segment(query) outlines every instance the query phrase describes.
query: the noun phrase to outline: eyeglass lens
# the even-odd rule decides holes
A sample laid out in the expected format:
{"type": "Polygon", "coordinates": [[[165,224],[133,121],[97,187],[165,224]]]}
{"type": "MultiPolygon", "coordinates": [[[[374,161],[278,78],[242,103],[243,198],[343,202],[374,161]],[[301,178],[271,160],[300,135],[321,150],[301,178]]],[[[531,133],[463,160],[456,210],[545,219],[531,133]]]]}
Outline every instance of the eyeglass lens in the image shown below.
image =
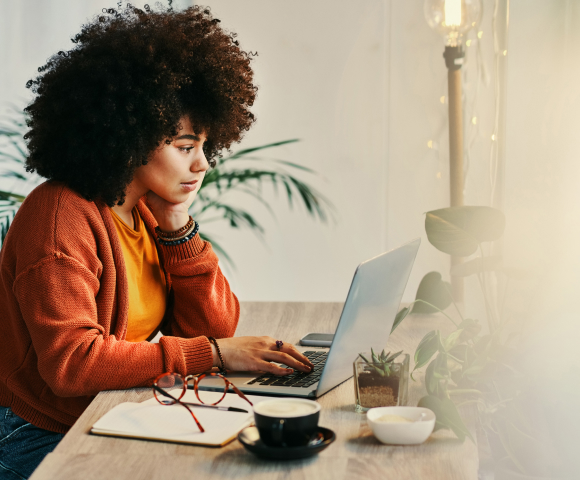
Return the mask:
{"type": "Polygon", "coordinates": [[[227,383],[223,377],[219,376],[205,375],[198,380],[197,390],[196,393],[199,401],[209,405],[219,403],[224,398],[227,391],[227,383]]]}
{"type": "MultiPolygon", "coordinates": [[[[157,380],[157,387],[179,401],[184,394],[184,382],[182,377],[178,375],[164,375],[157,380]]],[[[155,396],[159,402],[168,405],[176,403],[171,397],[162,395],[160,392],[155,392],[155,396]]]]}

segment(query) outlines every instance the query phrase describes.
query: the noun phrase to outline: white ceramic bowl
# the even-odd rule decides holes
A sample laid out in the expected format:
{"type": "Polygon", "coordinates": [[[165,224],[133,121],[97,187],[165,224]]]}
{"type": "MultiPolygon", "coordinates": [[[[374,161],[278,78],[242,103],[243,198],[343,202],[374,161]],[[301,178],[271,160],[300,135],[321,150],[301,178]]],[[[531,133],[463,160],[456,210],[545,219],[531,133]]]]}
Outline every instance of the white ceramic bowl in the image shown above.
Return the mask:
{"type": "Polygon", "coordinates": [[[434,428],[436,418],[434,412],[427,408],[398,406],[391,407],[382,407],[372,408],[367,411],[367,420],[368,424],[376,438],[382,442],[388,444],[408,445],[421,444],[429,437],[434,428]],[[384,415],[397,415],[409,419],[413,423],[401,423],[379,422],[376,420],[384,415]]]}

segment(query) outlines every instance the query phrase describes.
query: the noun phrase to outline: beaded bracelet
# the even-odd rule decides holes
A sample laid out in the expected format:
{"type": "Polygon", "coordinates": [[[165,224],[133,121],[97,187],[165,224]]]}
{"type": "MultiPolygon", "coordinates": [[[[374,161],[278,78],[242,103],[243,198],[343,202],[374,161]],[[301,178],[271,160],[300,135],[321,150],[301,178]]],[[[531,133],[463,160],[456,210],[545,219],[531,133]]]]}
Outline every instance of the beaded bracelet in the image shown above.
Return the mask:
{"type": "Polygon", "coordinates": [[[199,229],[199,225],[198,223],[194,221],[194,225],[195,225],[191,233],[189,233],[186,237],[179,239],[168,241],[163,239],[158,236],[158,240],[161,245],[166,246],[173,246],[185,243],[192,239],[197,233],[199,229]]]}
{"type": "Polygon", "coordinates": [[[225,362],[218,344],[216,339],[213,337],[207,337],[208,339],[215,347],[221,364],[220,373],[224,374],[226,370],[225,369],[225,362]]]}
{"type": "Polygon", "coordinates": [[[177,236],[168,236],[163,234],[159,234],[157,235],[160,240],[165,241],[174,241],[181,240],[185,238],[191,234],[195,228],[195,224],[191,224],[191,225],[188,230],[177,236]]]}
{"type": "Polygon", "coordinates": [[[176,231],[172,232],[165,232],[161,230],[159,226],[158,226],[154,229],[158,236],[161,236],[167,239],[171,239],[175,237],[181,236],[183,233],[187,231],[193,226],[194,222],[193,218],[189,215],[189,219],[186,225],[176,231]]]}

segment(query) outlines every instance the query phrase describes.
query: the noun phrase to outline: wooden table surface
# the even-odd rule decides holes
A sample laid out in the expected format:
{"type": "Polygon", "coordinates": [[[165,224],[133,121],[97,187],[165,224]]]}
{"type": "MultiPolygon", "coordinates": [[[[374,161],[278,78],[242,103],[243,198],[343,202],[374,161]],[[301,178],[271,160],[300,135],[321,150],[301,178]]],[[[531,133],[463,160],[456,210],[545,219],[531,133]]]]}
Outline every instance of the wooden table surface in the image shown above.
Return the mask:
{"type": "MultiPolygon", "coordinates": [[[[100,393],[53,452],[47,456],[32,476],[31,480],[114,479],[221,479],[232,478],[265,479],[350,479],[354,478],[412,480],[424,479],[435,480],[476,480],[478,468],[478,447],[469,440],[461,443],[448,431],[438,431],[420,446],[385,446],[374,438],[366,423],[366,415],[354,412],[354,389],[352,378],[318,399],[322,407],[320,424],[335,431],[338,440],[317,456],[302,460],[274,461],[259,459],[249,452],[236,440],[221,448],[213,448],[148,441],[97,436],[88,433],[92,425],[111,408],[122,402],[139,402],[153,397],[150,389],[134,389],[123,391],[108,391],[100,393]]],[[[343,307],[341,303],[244,302],[241,306],[241,317],[236,336],[264,334],[296,343],[302,335],[310,331],[333,333],[343,307]]],[[[444,319],[434,316],[408,316],[391,337],[386,348],[392,351],[404,350],[412,355],[424,333],[439,327],[443,334],[451,330],[444,319]]],[[[421,374],[417,382],[409,381],[409,405],[415,405],[424,392],[421,374]]],[[[468,418],[467,423],[475,437],[475,418],[468,418]]]]}

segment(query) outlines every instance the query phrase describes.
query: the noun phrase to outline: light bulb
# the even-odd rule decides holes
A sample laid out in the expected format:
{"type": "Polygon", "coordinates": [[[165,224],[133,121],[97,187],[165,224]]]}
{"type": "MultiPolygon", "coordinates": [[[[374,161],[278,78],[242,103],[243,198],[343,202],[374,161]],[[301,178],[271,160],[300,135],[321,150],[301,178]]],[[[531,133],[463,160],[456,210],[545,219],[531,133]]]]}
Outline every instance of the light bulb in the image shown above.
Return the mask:
{"type": "Polygon", "coordinates": [[[461,0],[446,0],[444,3],[444,21],[447,26],[452,27],[457,27],[461,26],[462,8],[461,4],[461,0]]]}
{"type": "Polygon", "coordinates": [[[425,16],[429,25],[439,33],[445,37],[446,45],[455,47],[461,44],[463,35],[472,28],[476,27],[481,19],[482,9],[481,0],[425,0],[424,9],[425,16]]]}

